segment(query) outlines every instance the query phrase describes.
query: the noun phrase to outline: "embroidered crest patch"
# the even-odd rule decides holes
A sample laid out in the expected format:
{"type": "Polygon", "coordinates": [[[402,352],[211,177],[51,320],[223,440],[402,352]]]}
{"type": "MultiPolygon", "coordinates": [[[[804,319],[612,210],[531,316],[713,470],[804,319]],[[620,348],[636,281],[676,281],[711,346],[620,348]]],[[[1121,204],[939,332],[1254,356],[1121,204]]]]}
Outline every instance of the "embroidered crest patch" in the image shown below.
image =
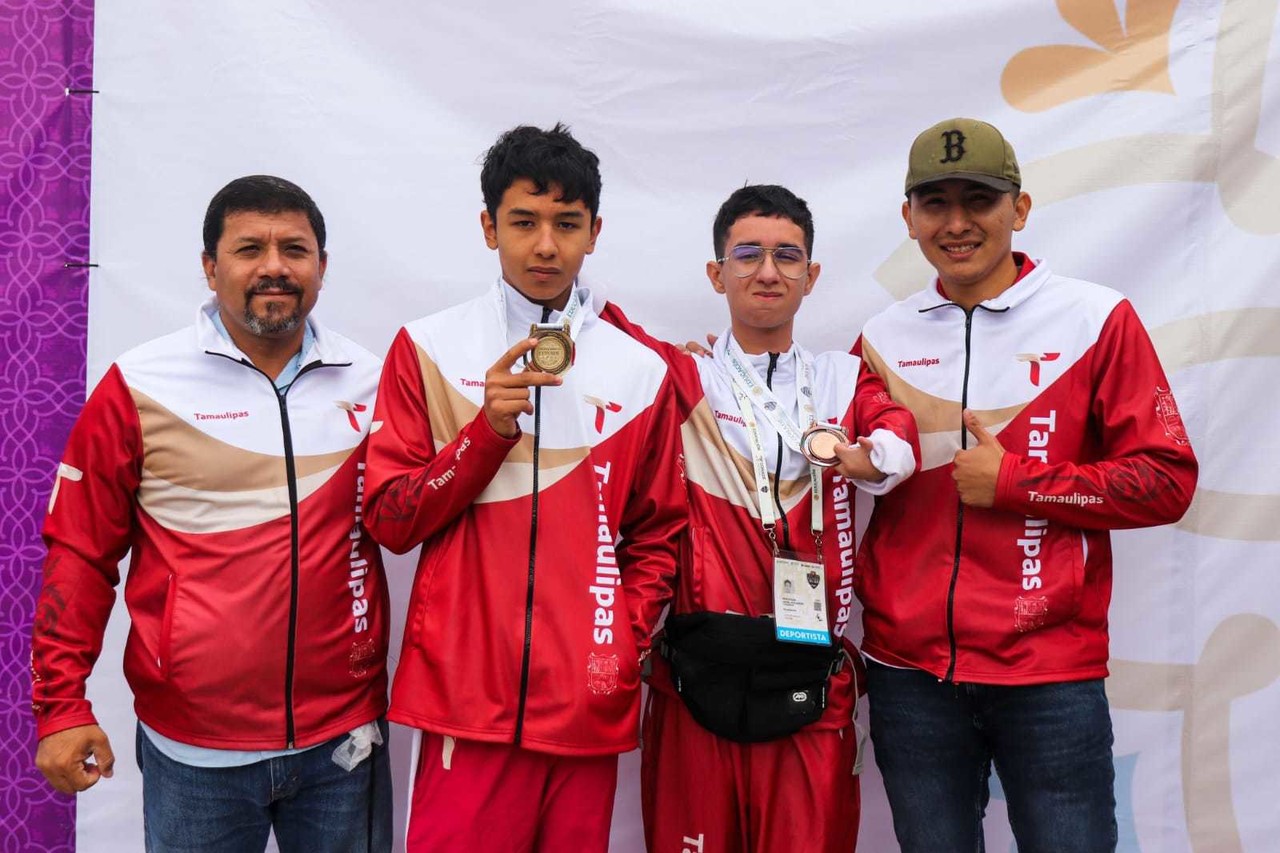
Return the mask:
{"type": "Polygon", "coordinates": [[[349,658],[349,673],[354,678],[364,678],[376,662],[376,645],[373,639],[353,642],[349,658]]]}
{"type": "Polygon", "coordinates": [[[1014,603],[1014,628],[1022,634],[1042,627],[1046,621],[1049,611],[1047,596],[1019,596],[1014,603]]]}
{"type": "Polygon", "coordinates": [[[1155,411],[1162,424],[1168,437],[1176,443],[1185,447],[1189,442],[1183,422],[1171,389],[1156,387],[1155,392],[1155,411]]]}
{"type": "Polygon", "coordinates": [[[619,672],[619,660],[617,654],[598,654],[593,652],[588,655],[587,667],[588,675],[587,684],[592,693],[599,695],[607,695],[612,693],[617,689],[619,672]]]}

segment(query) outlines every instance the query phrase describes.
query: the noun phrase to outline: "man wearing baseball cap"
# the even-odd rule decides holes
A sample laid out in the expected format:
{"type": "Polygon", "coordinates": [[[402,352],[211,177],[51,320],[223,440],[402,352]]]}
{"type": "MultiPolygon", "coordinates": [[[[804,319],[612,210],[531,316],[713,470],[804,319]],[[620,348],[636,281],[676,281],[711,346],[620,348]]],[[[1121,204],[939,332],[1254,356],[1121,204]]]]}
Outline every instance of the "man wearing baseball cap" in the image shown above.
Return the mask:
{"type": "Polygon", "coordinates": [[[863,544],[856,588],[863,604],[873,742],[903,853],[982,849],[982,825],[992,764],[1000,775],[1019,852],[1097,853],[1116,849],[1111,728],[1104,686],[1108,656],[1107,616],[1112,572],[1109,530],[1169,524],[1183,516],[1194,491],[1198,468],[1166,376],[1133,306],[1115,290],[1054,274],[1047,263],[1012,250],[1012,234],[1025,228],[1032,205],[1010,143],[992,124],[958,117],[921,132],[911,147],[902,213],[908,232],[937,273],[925,288],[870,320],[854,350],[883,379],[892,397],[915,412],[923,457],[917,475],[878,500],[877,519],[863,544]]]}

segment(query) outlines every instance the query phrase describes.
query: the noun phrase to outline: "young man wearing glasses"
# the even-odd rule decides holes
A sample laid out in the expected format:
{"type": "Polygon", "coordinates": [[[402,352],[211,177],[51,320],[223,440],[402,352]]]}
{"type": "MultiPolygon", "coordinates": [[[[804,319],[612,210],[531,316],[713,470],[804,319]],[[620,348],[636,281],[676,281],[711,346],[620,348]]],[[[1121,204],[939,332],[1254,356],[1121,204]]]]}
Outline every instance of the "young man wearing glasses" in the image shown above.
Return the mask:
{"type": "Polygon", "coordinates": [[[654,664],[643,740],[642,785],[646,838],[650,850],[774,851],[788,849],[802,836],[806,850],[848,853],[856,843],[859,807],[853,715],[861,686],[856,651],[845,635],[851,611],[854,551],[853,487],[882,495],[915,471],[917,434],[910,413],[890,400],[877,376],[859,378],[860,360],[845,353],[811,354],[792,339],[793,318],[820,275],[820,264],[810,261],[814,223],[806,203],[781,186],[741,187],[723,203],[712,226],[716,259],[705,268],[713,288],[727,298],[731,322],[708,357],[695,358],[644,333],[611,304],[603,316],[660,353],[670,366],[680,409],[691,520],[670,615],[654,664]]]}
{"type": "Polygon", "coordinates": [[[598,318],[590,293],[576,276],[600,233],[598,159],[559,125],[549,131],[522,125],[503,134],[487,153],[480,177],[485,205],[480,217],[486,244],[497,251],[501,273],[479,297],[405,325],[388,354],[370,443],[365,518],[373,536],[398,554],[422,544],[401,657],[393,685],[391,718],[422,732],[406,845],[410,851],[606,851],[619,753],[636,748],[640,711],[640,669],[656,622],[670,595],[677,546],[687,519],[672,391],[662,359],[598,318]]]}

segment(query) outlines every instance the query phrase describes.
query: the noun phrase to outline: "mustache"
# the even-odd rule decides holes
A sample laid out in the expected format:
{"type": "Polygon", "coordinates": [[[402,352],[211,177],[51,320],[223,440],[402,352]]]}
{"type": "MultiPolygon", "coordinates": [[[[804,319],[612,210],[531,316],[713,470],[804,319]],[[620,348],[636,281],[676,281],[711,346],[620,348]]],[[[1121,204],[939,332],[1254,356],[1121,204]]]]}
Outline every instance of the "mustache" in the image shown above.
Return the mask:
{"type": "Polygon", "coordinates": [[[270,291],[288,294],[301,294],[302,288],[284,278],[263,278],[247,289],[246,295],[250,296],[270,291]]]}

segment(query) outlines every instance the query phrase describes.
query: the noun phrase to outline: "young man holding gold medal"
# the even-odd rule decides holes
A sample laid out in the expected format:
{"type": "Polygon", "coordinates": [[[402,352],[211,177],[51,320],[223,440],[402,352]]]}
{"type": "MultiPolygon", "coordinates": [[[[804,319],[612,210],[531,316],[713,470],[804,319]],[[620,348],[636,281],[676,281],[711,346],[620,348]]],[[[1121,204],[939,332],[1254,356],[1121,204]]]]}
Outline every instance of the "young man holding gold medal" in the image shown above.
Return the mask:
{"type": "Polygon", "coordinates": [[[577,273],[600,233],[598,159],[559,125],[548,131],[522,125],[502,135],[486,155],[481,180],[486,207],[480,217],[486,244],[497,251],[502,272],[486,294],[406,325],[397,336],[384,368],[368,463],[366,524],[377,540],[397,553],[422,545],[389,717],[421,731],[408,832],[408,850],[606,851],[619,754],[638,745],[640,671],[655,623],[670,596],[677,546],[688,522],[673,394],[662,359],[600,319],[577,273]]]}
{"type": "Polygon", "coordinates": [[[805,850],[848,853],[856,843],[860,800],[855,769],[858,740],[852,721],[861,684],[856,650],[845,636],[852,608],[854,488],[881,495],[912,474],[917,464],[916,428],[909,412],[891,400],[877,376],[860,376],[860,360],[846,353],[811,354],[792,339],[794,316],[819,277],[820,265],[812,260],[813,220],[805,202],[781,186],[746,186],[734,192],[719,210],[713,229],[715,258],[706,265],[712,287],[727,298],[732,325],[718,337],[710,357],[695,358],[649,336],[610,304],[602,315],[661,354],[671,368],[681,416],[691,520],[673,604],[654,664],[644,735],[642,786],[646,838],[650,850],[776,851],[793,848],[795,838],[806,838],[805,850]]]}

